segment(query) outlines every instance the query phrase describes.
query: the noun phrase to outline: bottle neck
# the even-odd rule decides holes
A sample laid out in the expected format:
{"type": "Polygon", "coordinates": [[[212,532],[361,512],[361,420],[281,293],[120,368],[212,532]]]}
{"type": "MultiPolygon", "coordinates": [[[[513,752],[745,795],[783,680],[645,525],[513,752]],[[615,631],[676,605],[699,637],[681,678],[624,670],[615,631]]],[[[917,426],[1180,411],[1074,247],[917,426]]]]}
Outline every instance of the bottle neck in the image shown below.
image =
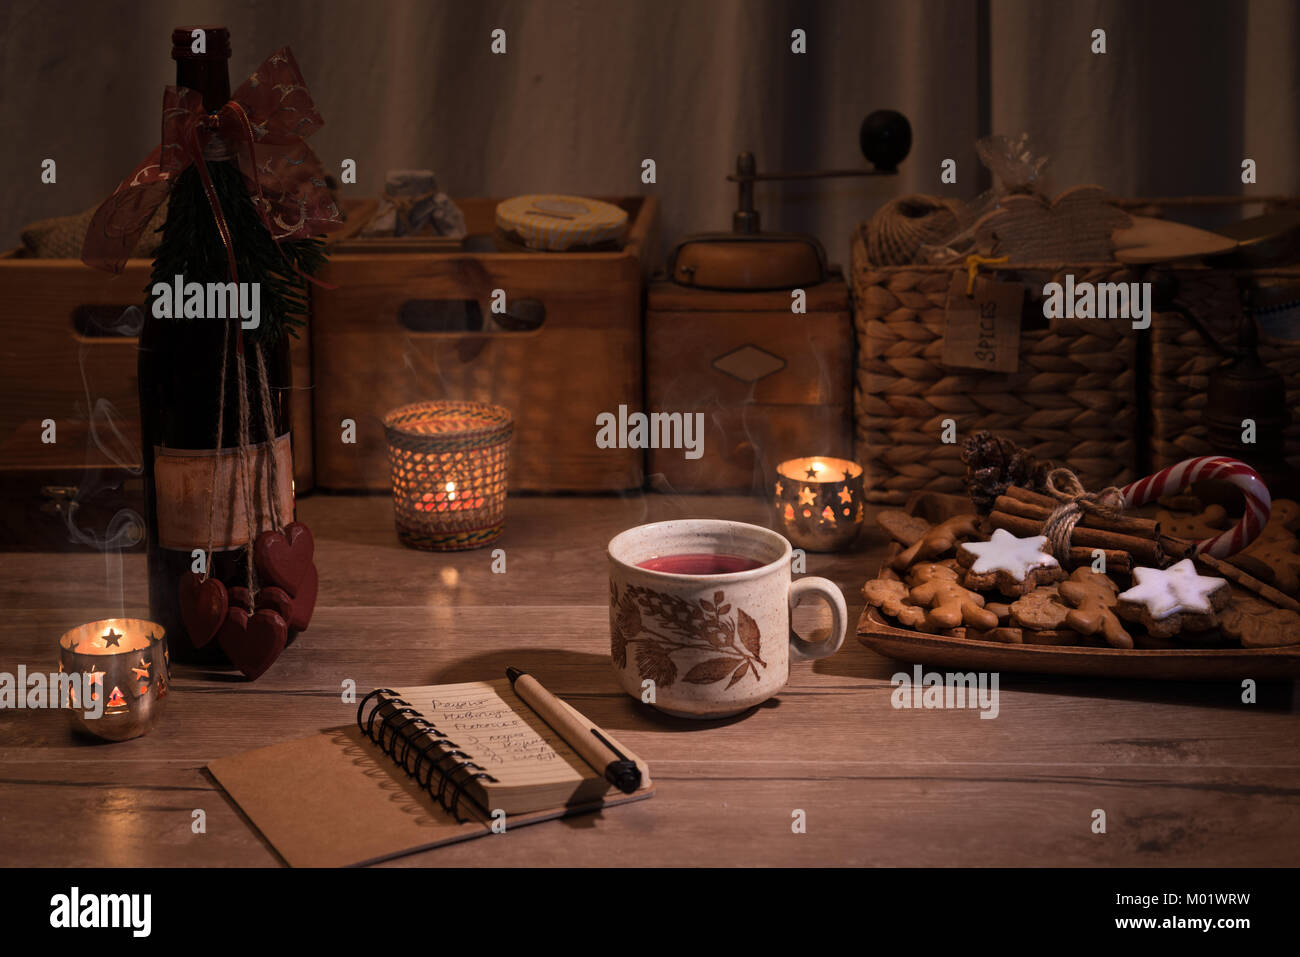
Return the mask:
{"type": "Polygon", "coordinates": [[[172,56],[176,61],[176,84],[201,94],[205,111],[216,112],[229,101],[231,93],[228,64],[230,53],[229,31],[222,27],[178,27],[172,33],[172,56]],[[204,53],[194,53],[194,30],[204,30],[204,53]]]}
{"type": "Polygon", "coordinates": [[[178,59],[176,85],[198,91],[203,97],[204,109],[209,112],[216,112],[230,100],[231,94],[227,63],[225,60],[197,59],[178,59]]]}

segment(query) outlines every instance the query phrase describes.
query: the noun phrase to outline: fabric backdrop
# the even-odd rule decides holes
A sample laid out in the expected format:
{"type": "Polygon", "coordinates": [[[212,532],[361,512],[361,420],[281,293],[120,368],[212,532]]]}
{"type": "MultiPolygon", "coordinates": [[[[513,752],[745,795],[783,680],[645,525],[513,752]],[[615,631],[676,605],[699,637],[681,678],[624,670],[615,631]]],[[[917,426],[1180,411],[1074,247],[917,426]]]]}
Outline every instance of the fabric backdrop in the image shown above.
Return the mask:
{"type": "Polygon", "coordinates": [[[779,0],[370,0],[242,0],[114,2],[99,0],[6,0],[0,7],[1,246],[15,245],[25,222],[84,209],[102,199],[158,140],[161,88],[175,78],[168,40],[174,25],[221,22],[233,31],[232,86],[280,44],[292,46],[327,123],[311,141],[329,169],[350,157],[359,165],[354,195],[375,195],[387,169],[431,167],[452,196],[567,191],[590,194],[655,193],[662,201],[664,239],[729,226],[736,192],[724,179],[741,149],[756,152],[760,171],[860,165],[856,134],[863,115],[881,106],[902,110],[913,122],[914,148],[897,178],[763,185],[756,193],[765,228],[814,231],[836,261],[846,261],[851,228],[887,198],[912,190],[971,197],[981,184],[972,143],[983,132],[1027,132],[1053,159],[1053,187],[1094,181],[1123,194],[1295,192],[1299,157],[1300,5],[1288,0],[1119,2],[1043,0],[830,0],[796,3],[779,0]],[[1239,167],[1244,156],[1258,161],[1259,185],[1242,187],[1239,167]],[[958,160],[958,184],[940,185],[940,162],[958,160]],[[58,184],[40,184],[41,160],[58,160],[58,184]],[[489,52],[491,30],[507,30],[507,55],[489,52]],[[658,183],[640,183],[641,160],[656,159],[658,183]],[[1107,30],[1107,54],[1089,52],[1094,28],[1107,30]],[[807,31],[807,54],[790,52],[795,27],[807,31]]]}

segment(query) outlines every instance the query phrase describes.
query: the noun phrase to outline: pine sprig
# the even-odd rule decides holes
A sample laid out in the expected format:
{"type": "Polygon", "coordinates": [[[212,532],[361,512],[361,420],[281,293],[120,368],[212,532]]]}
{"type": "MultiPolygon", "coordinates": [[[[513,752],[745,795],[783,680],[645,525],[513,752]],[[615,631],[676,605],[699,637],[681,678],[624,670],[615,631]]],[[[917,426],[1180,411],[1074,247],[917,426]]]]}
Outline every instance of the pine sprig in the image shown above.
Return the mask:
{"type": "MultiPolygon", "coordinates": [[[[285,333],[297,337],[297,327],[304,323],[308,307],[306,282],[298,273],[308,276],[317,274],[326,261],[324,242],[314,239],[285,240],[278,247],[258,215],[236,162],[217,161],[206,164],[232,238],[239,282],[260,282],[261,325],[245,333],[247,338],[270,346],[285,333]]],[[[187,282],[230,282],[227,255],[197,169],[191,165],[178,178],[171,192],[166,221],[160,228],[163,235],[149,283],[164,282],[170,285],[178,274],[187,282]]]]}

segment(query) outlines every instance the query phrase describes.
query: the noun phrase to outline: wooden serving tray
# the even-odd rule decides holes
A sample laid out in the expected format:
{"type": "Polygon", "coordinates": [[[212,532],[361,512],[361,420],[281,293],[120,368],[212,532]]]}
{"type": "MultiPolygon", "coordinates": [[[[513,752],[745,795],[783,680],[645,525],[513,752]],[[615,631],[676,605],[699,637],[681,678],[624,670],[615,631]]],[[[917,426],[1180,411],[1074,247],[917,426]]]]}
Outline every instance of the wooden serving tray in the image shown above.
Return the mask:
{"type": "Polygon", "coordinates": [[[1243,648],[1127,649],[1075,646],[1015,645],[930,634],[895,627],[879,616],[877,609],[868,606],[858,621],[858,638],[871,649],[896,660],[929,665],[988,671],[1010,671],[1156,680],[1226,680],[1248,678],[1259,680],[1293,679],[1300,676],[1300,645],[1277,648],[1243,648]]]}
{"type": "MultiPolygon", "coordinates": [[[[1151,680],[1272,680],[1300,678],[1300,645],[1271,648],[1240,648],[1117,649],[1112,647],[1016,645],[930,634],[894,626],[875,608],[867,605],[858,621],[858,640],[876,652],[904,662],[981,671],[1003,671],[1151,680]]],[[[907,510],[935,523],[954,513],[952,496],[933,496],[920,492],[907,504],[907,510]]]]}

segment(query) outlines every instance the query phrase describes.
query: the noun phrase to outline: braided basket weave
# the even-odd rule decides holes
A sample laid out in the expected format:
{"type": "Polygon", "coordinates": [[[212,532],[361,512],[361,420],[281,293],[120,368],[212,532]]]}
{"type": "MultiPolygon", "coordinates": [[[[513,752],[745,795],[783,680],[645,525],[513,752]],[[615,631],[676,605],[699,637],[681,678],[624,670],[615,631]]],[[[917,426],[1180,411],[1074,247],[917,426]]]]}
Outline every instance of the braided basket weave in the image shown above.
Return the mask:
{"type": "Polygon", "coordinates": [[[510,411],[502,407],[473,402],[439,401],[418,403],[391,410],[384,419],[392,479],[397,536],[405,545],[426,550],[449,551],[478,548],[495,540],[503,531],[510,441],[514,425],[510,411]]]}
{"type": "MultiPolygon", "coordinates": [[[[1194,328],[1179,314],[1166,314],[1152,327],[1150,395],[1152,422],[1151,449],[1152,467],[1159,469],[1189,457],[1222,452],[1210,446],[1201,418],[1206,402],[1210,373],[1225,361],[1209,348],[1194,328]]],[[[1231,345],[1242,308],[1237,285],[1231,273],[1203,270],[1198,273],[1179,271],[1180,298],[1220,341],[1231,345]]],[[[1286,457],[1292,468],[1300,472],[1300,342],[1276,340],[1261,335],[1258,353],[1261,360],[1285,379],[1287,403],[1293,418],[1285,432],[1286,457]]],[[[1300,267],[1267,271],[1270,277],[1281,278],[1288,274],[1300,284],[1300,267]]]]}
{"type": "MultiPolygon", "coordinates": [[[[1210,446],[1200,418],[1205,407],[1210,372],[1223,362],[1184,318],[1176,313],[1165,315],[1152,328],[1149,394],[1151,409],[1151,468],[1160,469],[1186,458],[1219,452],[1210,446]]],[[[1235,274],[1218,270],[1179,270],[1179,299],[1222,342],[1231,345],[1243,305],[1235,274]]],[[[1271,339],[1262,335],[1258,351],[1261,361],[1283,376],[1292,420],[1285,433],[1286,458],[1293,469],[1300,471],[1300,342],[1271,339]]],[[[1300,197],[1217,196],[1213,197],[1183,197],[1127,202],[1129,211],[1162,218],[1171,208],[1196,207],[1231,209],[1259,204],[1265,213],[1300,205],[1300,197]]],[[[1300,283],[1300,267],[1292,266],[1242,273],[1285,284],[1300,283]]]]}
{"type": "MultiPolygon", "coordinates": [[[[852,280],[858,353],[855,387],[856,456],[865,469],[869,500],[901,504],[915,490],[962,493],[965,468],[960,458],[961,439],[979,429],[991,430],[1030,450],[1035,456],[1071,466],[1088,488],[1127,483],[1137,477],[1137,422],[1136,338],[1129,323],[1121,320],[1057,320],[1051,328],[1022,331],[1018,372],[1008,374],[948,369],[941,364],[947,295],[955,270],[953,266],[876,266],[867,261],[861,230],[852,243],[852,280]],[[940,442],[944,418],[955,419],[959,439],[954,445],[940,442]]],[[[1029,291],[1072,272],[1079,282],[1131,281],[1129,270],[1116,263],[1005,265],[981,274],[998,278],[1024,277],[1029,291]]]]}

